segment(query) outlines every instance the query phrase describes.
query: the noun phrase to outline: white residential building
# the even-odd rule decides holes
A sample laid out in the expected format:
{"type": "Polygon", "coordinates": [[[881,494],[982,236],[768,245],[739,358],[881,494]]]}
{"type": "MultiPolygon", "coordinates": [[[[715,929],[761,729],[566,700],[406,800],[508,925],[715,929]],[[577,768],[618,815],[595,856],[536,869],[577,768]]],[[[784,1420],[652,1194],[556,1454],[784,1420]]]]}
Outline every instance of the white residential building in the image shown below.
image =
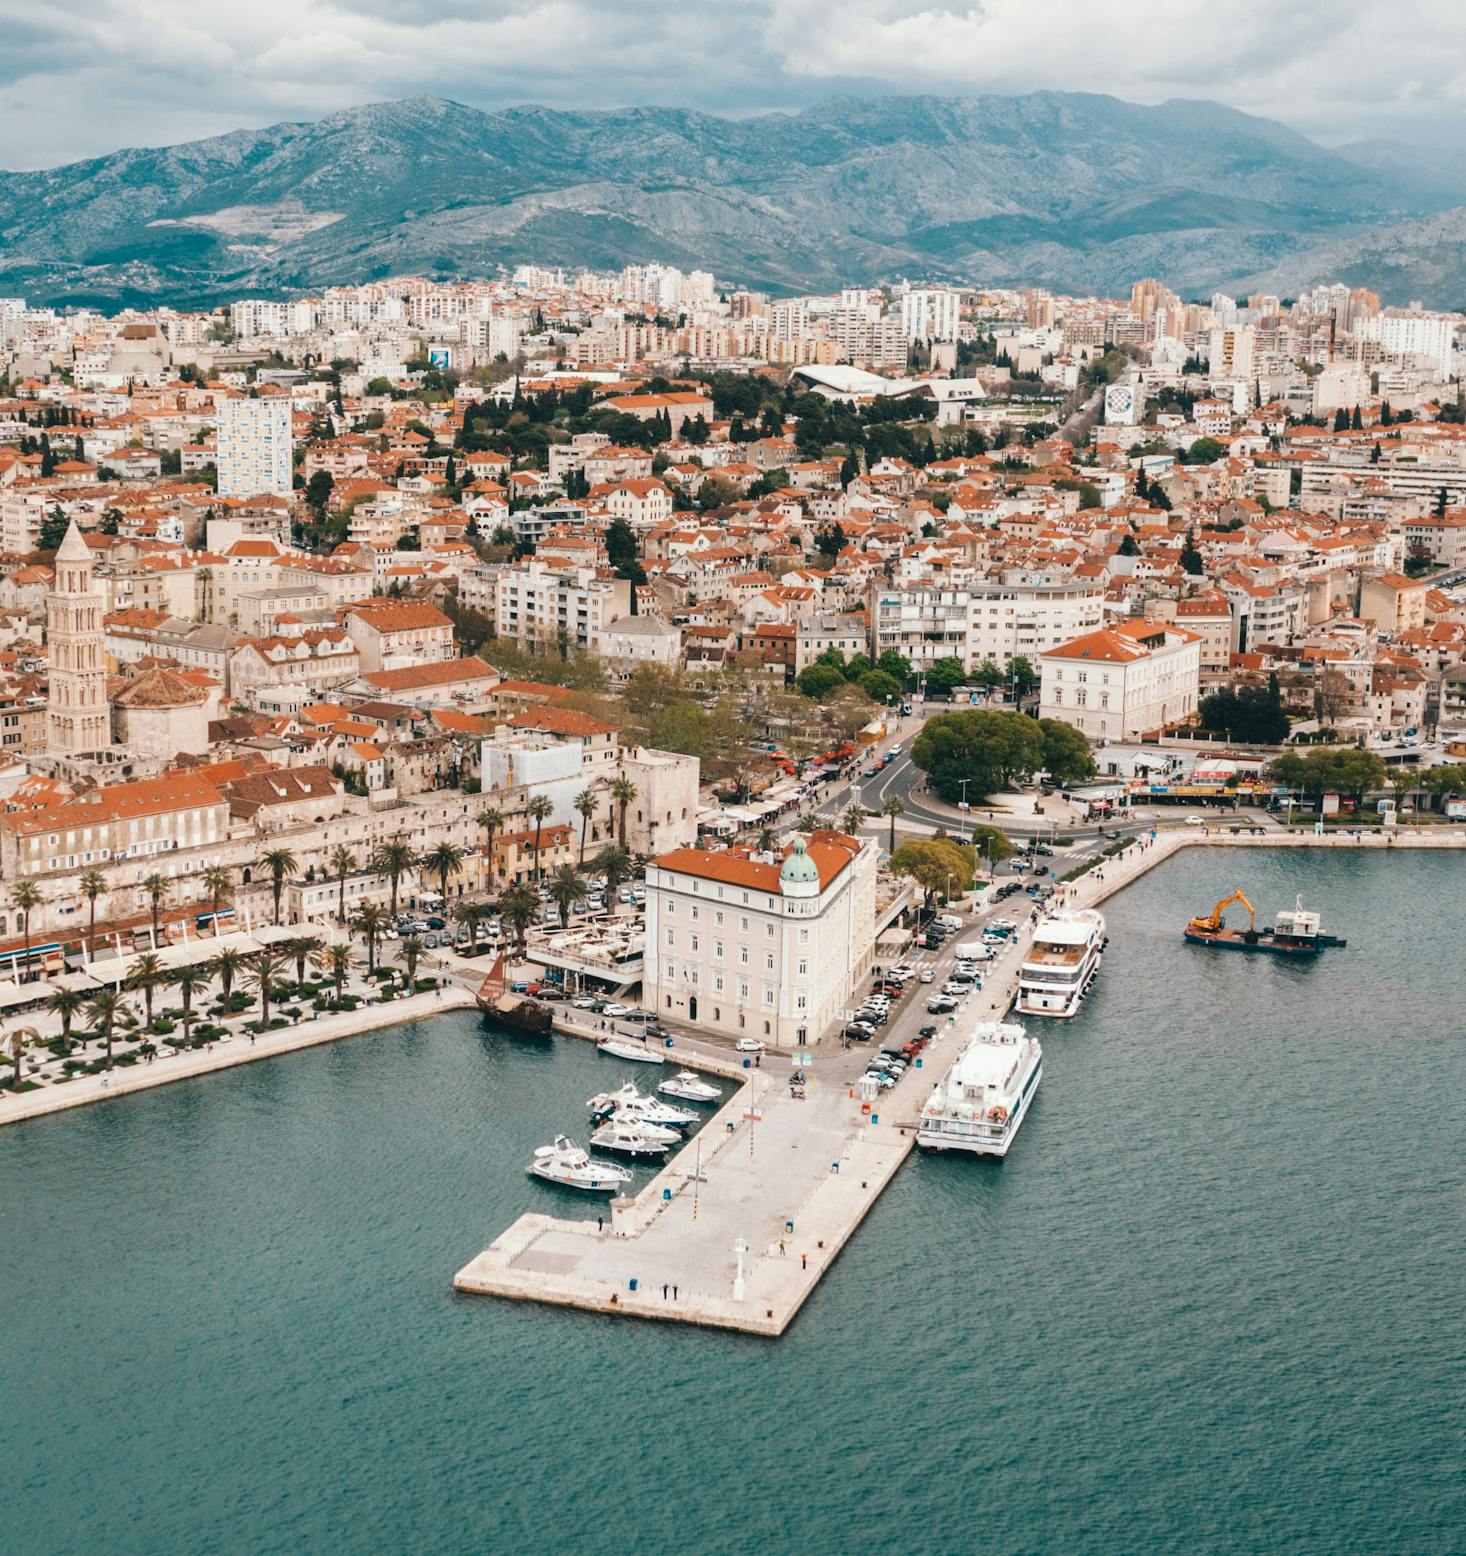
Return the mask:
{"type": "Polygon", "coordinates": [[[645,1004],[659,1015],[737,1037],[753,1037],[781,1047],[814,1042],[838,1021],[869,965],[874,950],[876,843],[835,832],[817,831],[796,839],[780,858],[743,847],[716,850],[680,849],[654,859],[647,869],[645,1004]]]}
{"type": "Polygon", "coordinates": [[[907,339],[913,342],[941,341],[957,341],[960,313],[960,293],[950,289],[912,289],[903,294],[901,300],[901,323],[907,339]]]}
{"type": "Polygon", "coordinates": [[[1092,632],[1047,651],[1041,658],[1040,716],[1070,723],[1094,740],[1127,741],[1188,716],[1198,708],[1201,635],[1170,622],[1140,618],[1092,632]]]}
{"type": "Polygon", "coordinates": [[[630,614],[630,582],[587,567],[555,568],[532,558],[520,566],[505,569],[497,575],[494,617],[499,635],[546,649],[562,645],[598,654],[603,653],[605,633],[610,624],[630,614]]]}
{"type": "Polygon", "coordinates": [[[1019,655],[1033,660],[1046,650],[1102,625],[1104,591],[1093,582],[1065,576],[1011,571],[996,579],[981,579],[960,588],[939,588],[923,585],[875,590],[872,615],[875,657],[891,648],[907,657],[919,673],[942,657],[957,657],[968,669],[989,660],[1005,668],[1019,655]]]}
{"type": "Polygon", "coordinates": [[[234,398],[221,401],[217,408],[217,456],[218,490],[220,497],[253,497],[268,493],[288,497],[292,490],[292,409],[289,399],[283,396],[260,399],[234,398]]]}

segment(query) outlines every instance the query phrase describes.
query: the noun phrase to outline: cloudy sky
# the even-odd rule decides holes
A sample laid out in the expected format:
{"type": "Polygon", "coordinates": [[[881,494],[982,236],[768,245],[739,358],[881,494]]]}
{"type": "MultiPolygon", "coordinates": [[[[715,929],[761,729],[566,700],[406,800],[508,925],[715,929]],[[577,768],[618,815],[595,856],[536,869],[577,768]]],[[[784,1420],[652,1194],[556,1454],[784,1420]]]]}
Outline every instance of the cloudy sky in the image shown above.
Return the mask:
{"type": "Polygon", "coordinates": [[[176,143],[240,127],[316,117],[353,104],[430,92],[484,108],[529,102],[585,108],[654,103],[736,113],[797,106],[842,92],[1089,90],[1149,103],[1172,97],[1210,98],[1279,119],[1327,143],[1382,136],[1430,145],[1461,144],[1466,117],[1466,6],[1452,0],[1235,0],[1172,0],[1162,7],[1131,0],[984,0],[972,5],[910,0],[71,0],[64,7],[32,0],[0,0],[0,167],[49,166],[127,146],[176,143]]]}

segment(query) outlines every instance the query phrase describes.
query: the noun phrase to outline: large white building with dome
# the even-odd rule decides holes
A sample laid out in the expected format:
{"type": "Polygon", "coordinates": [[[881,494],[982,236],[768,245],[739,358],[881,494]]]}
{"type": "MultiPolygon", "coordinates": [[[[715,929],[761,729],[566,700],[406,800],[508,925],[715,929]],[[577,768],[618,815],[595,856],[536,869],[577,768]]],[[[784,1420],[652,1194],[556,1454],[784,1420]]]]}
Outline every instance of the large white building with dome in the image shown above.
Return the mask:
{"type": "Polygon", "coordinates": [[[813,1042],[833,1031],[872,963],[875,935],[877,849],[875,843],[835,831],[816,830],[772,854],[745,847],[676,850],[653,860],[647,870],[644,1004],[661,1018],[786,1048],[813,1042]]]}

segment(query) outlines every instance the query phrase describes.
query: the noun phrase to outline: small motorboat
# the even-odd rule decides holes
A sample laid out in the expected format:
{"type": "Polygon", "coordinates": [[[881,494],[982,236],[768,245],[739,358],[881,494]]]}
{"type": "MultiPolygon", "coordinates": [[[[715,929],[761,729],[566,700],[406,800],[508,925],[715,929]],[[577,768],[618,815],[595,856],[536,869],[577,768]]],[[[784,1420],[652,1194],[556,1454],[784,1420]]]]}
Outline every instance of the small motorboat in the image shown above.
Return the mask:
{"type": "Polygon", "coordinates": [[[657,1090],[660,1094],[695,1103],[710,1103],[718,1101],[721,1093],[716,1087],[702,1080],[692,1071],[682,1070],[674,1077],[659,1084],[657,1090]]]}
{"type": "Polygon", "coordinates": [[[663,1157],[676,1137],[670,1132],[636,1119],[628,1120],[612,1119],[603,1124],[591,1135],[591,1145],[598,1150],[634,1157],[663,1157]]]}
{"type": "Polygon", "coordinates": [[[681,1130],[662,1122],[655,1121],[639,1111],[617,1108],[606,1122],[637,1127],[650,1139],[660,1142],[669,1147],[680,1142],[681,1130]]]}
{"type": "Polygon", "coordinates": [[[609,1037],[598,1041],[596,1046],[601,1053],[613,1057],[642,1063],[661,1064],[663,1061],[661,1056],[647,1047],[621,1038],[609,1037]]]}
{"type": "Polygon", "coordinates": [[[534,1158],[527,1169],[530,1174],[562,1186],[598,1193],[609,1193],[618,1191],[631,1181],[633,1175],[627,1168],[594,1160],[572,1140],[562,1135],[557,1136],[553,1144],[536,1148],[534,1158]]]}
{"type": "Polygon", "coordinates": [[[600,1094],[588,1100],[587,1105],[595,1117],[623,1116],[645,1118],[648,1122],[683,1130],[697,1121],[697,1115],[685,1109],[673,1106],[656,1098],[640,1094],[632,1083],[628,1082],[618,1089],[600,1094]]]}

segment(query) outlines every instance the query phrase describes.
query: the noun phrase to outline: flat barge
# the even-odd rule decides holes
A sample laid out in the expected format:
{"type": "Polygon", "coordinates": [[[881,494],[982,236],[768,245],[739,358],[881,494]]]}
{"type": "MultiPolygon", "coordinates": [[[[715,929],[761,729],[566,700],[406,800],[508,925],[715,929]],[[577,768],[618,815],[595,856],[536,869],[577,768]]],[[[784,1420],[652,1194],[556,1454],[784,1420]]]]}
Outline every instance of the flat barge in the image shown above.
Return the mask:
{"type": "Polygon", "coordinates": [[[1347,943],[1344,938],[1320,932],[1320,914],[1303,908],[1300,898],[1292,911],[1279,912],[1275,928],[1257,928],[1255,908],[1239,888],[1218,903],[1209,916],[1190,919],[1183,933],[1187,943],[1218,948],[1306,957],[1316,955],[1324,948],[1344,948],[1347,943]],[[1224,921],[1225,910],[1234,903],[1244,905],[1249,913],[1249,927],[1245,930],[1228,928],[1224,921]]]}

